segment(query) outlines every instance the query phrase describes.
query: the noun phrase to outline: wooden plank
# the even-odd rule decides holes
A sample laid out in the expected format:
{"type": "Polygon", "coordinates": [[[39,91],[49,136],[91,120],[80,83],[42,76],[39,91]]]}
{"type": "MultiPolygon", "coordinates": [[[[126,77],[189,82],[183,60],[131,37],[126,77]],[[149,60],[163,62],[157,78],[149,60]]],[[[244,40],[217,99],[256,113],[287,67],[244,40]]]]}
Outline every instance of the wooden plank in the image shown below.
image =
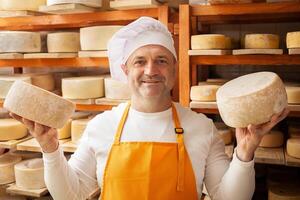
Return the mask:
{"type": "Polygon", "coordinates": [[[79,51],[78,54],[79,57],[108,57],[107,51],[79,51]]]}
{"type": "Polygon", "coordinates": [[[16,149],[17,145],[18,144],[28,140],[32,138],[32,136],[31,135],[27,135],[26,137],[16,140],[5,141],[1,141],[0,144],[0,148],[15,149],[16,149]]]}
{"type": "Polygon", "coordinates": [[[232,50],[189,50],[188,53],[190,55],[230,55],[232,54],[232,50]]]}
{"type": "Polygon", "coordinates": [[[237,50],[233,50],[233,55],[253,55],[264,54],[281,55],[283,54],[283,49],[235,49],[237,50]]]}
{"type": "Polygon", "coordinates": [[[99,98],[97,99],[96,99],[95,103],[98,105],[107,105],[116,106],[120,104],[121,103],[127,102],[129,100],[121,100],[111,99],[103,98],[99,98]]]}
{"type": "Polygon", "coordinates": [[[285,155],[285,159],[286,163],[287,166],[291,166],[300,167],[300,159],[292,157],[288,155],[286,149],[284,151],[285,155]]]}
{"type": "MultiPolygon", "coordinates": [[[[30,139],[26,141],[22,142],[18,144],[17,145],[17,150],[28,151],[41,152],[41,148],[39,144],[36,140],[37,139],[33,138],[31,139],[30,139]]],[[[63,143],[70,141],[70,139],[61,139],[63,140],[59,140],[60,145],[61,144],[65,144],[63,143]]]]}
{"type": "Polygon", "coordinates": [[[76,104],[91,105],[95,104],[95,99],[67,99],[75,103],[76,104]]]}
{"type": "Polygon", "coordinates": [[[31,58],[73,58],[77,57],[78,54],[76,53],[30,53],[28,54],[24,54],[24,58],[26,59],[31,58]]]}
{"type": "Polygon", "coordinates": [[[255,154],[254,158],[256,163],[272,164],[281,165],[285,165],[285,161],[284,152],[282,147],[278,148],[268,148],[258,147],[256,151],[255,150],[255,154]]]}
{"type": "Polygon", "coordinates": [[[16,17],[20,17],[33,16],[38,16],[44,14],[36,11],[10,11],[0,10],[0,18],[16,17]]]}
{"type": "Polygon", "coordinates": [[[300,48],[297,48],[293,49],[288,49],[290,55],[299,55],[300,53],[300,48]]]}
{"type": "Polygon", "coordinates": [[[234,0],[236,1],[228,0],[208,0],[208,3],[211,5],[220,5],[229,4],[233,4],[234,1],[234,4],[238,4],[251,3],[254,1],[250,0],[234,0]]]}
{"type": "Polygon", "coordinates": [[[14,194],[27,196],[34,197],[40,197],[47,194],[48,193],[48,189],[46,188],[30,190],[17,187],[16,184],[13,184],[11,185],[5,190],[9,193],[14,194]]]}
{"type": "Polygon", "coordinates": [[[39,7],[39,11],[44,13],[53,14],[69,14],[80,13],[84,13],[95,12],[99,10],[99,9],[83,5],[75,3],[71,3],[69,4],[65,4],[53,5],[49,6],[43,5],[39,7]]]}
{"type": "Polygon", "coordinates": [[[69,141],[63,144],[62,145],[63,151],[66,152],[74,153],[76,151],[77,147],[77,145],[71,141],[69,141]]]}
{"type": "Polygon", "coordinates": [[[111,110],[113,106],[111,105],[88,105],[80,104],[76,104],[76,110],[81,111],[102,111],[111,110]]]}
{"type": "Polygon", "coordinates": [[[140,1],[132,0],[112,0],[114,1],[110,1],[110,8],[120,10],[141,9],[139,8],[154,8],[158,7],[159,3],[157,1],[153,0],[138,0],[140,1]]]}
{"type": "Polygon", "coordinates": [[[0,55],[0,59],[19,59],[23,58],[23,54],[19,53],[1,53],[0,55]]]}
{"type": "Polygon", "coordinates": [[[230,145],[225,145],[225,152],[228,156],[231,160],[232,159],[234,150],[234,145],[232,144],[230,145]]]}

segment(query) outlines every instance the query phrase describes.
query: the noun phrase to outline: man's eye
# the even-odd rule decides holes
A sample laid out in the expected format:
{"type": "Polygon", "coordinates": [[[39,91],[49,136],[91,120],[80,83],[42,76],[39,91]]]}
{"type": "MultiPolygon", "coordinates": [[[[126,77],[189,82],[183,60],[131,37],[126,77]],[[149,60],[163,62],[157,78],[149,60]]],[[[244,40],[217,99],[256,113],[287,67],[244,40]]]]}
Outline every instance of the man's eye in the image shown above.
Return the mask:
{"type": "Polygon", "coordinates": [[[142,60],[138,60],[133,63],[136,65],[143,65],[145,62],[142,60]]]}
{"type": "Polygon", "coordinates": [[[160,64],[167,64],[168,63],[167,60],[163,59],[159,59],[157,62],[160,64]]]}

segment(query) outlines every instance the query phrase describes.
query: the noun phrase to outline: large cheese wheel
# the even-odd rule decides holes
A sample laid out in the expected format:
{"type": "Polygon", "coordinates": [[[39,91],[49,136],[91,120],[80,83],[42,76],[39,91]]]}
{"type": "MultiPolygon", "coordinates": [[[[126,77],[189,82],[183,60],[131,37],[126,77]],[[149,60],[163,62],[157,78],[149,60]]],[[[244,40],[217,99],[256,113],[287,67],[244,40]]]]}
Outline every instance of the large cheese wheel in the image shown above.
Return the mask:
{"type": "Polygon", "coordinates": [[[281,147],[283,145],[284,141],[284,134],[282,132],[273,130],[268,133],[264,135],[259,145],[261,147],[271,147],[269,148],[281,147]]]}
{"type": "Polygon", "coordinates": [[[208,85],[204,85],[192,86],[191,89],[190,97],[191,95],[191,100],[196,101],[205,101],[203,102],[210,101],[216,101],[216,94],[217,90],[221,87],[220,85],[216,85],[206,84],[208,85]]]}
{"type": "Polygon", "coordinates": [[[64,126],[63,128],[59,129],[57,129],[58,135],[58,139],[63,139],[70,138],[71,136],[71,124],[72,120],[70,119],[64,126]]]}
{"type": "Polygon", "coordinates": [[[104,78],[99,76],[88,76],[84,77],[78,77],[66,78],[62,79],[62,94],[64,98],[71,99],[86,99],[103,97],[104,95],[104,78]]]}
{"type": "Polygon", "coordinates": [[[3,10],[15,10],[15,11],[19,10],[23,11],[24,10],[30,10],[37,11],[39,10],[39,6],[44,5],[46,5],[46,0],[1,0],[0,3],[0,9],[3,10]]]}
{"type": "Polygon", "coordinates": [[[270,34],[246,34],[245,39],[245,49],[278,49],[279,47],[279,37],[278,35],[270,34]]]}
{"type": "Polygon", "coordinates": [[[4,153],[6,154],[0,155],[0,185],[5,184],[11,183],[15,181],[14,165],[22,160],[22,159],[20,156],[16,156],[12,155],[9,153],[4,153]]]}
{"type": "Polygon", "coordinates": [[[61,32],[57,33],[49,33],[47,36],[47,42],[48,52],[59,52],[57,53],[64,52],[76,52],[80,51],[80,34],[76,32],[61,32]]]}
{"type": "Polygon", "coordinates": [[[12,31],[1,31],[0,34],[0,53],[5,53],[22,52],[26,53],[33,52],[40,52],[41,50],[41,37],[40,33],[36,32],[13,31],[12,31]]]}
{"type": "Polygon", "coordinates": [[[300,31],[296,31],[298,32],[291,32],[287,33],[286,39],[287,47],[288,48],[300,48],[300,31]]]}
{"type": "Polygon", "coordinates": [[[121,26],[96,26],[92,27],[80,28],[80,38],[81,50],[85,51],[102,50],[107,50],[107,44],[109,40],[115,32],[116,32],[123,27],[121,26]]]}
{"type": "Polygon", "coordinates": [[[191,48],[194,49],[201,49],[205,50],[214,49],[227,49],[231,48],[231,42],[230,38],[224,35],[220,34],[205,34],[201,35],[193,35],[191,38],[191,48]]]}
{"type": "Polygon", "coordinates": [[[62,128],[67,121],[75,110],[75,105],[71,102],[63,98],[52,93],[22,81],[16,81],[12,86],[10,90],[7,95],[6,99],[4,103],[4,108],[16,114],[25,118],[53,128],[62,128]]]}
{"type": "Polygon", "coordinates": [[[39,189],[44,188],[46,187],[44,179],[44,168],[43,159],[41,158],[34,158],[36,159],[31,159],[23,161],[15,165],[15,172],[16,186],[20,188],[27,189],[39,189]]]}
{"type": "Polygon", "coordinates": [[[298,158],[300,159],[300,138],[291,138],[287,140],[287,154],[293,157],[298,158]]]}
{"type": "Polygon", "coordinates": [[[14,140],[22,138],[26,136],[28,132],[26,126],[24,125],[20,122],[14,119],[10,118],[6,119],[0,119],[0,141],[14,140]]]}
{"type": "Polygon", "coordinates": [[[30,83],[31,83],[31,79],[28,75],[28,77],[24,76],[25,77],[19,76],[0,76],[0,99],[5,99],[9,90],[14,82],[18,80],[24,81],[30,83]]]}
{"type": "Polygon", "coordinates": [[[102,0],[47,0],[47,4],[48,6],[55,5],[63,4],[74,3],[82,4],[87,6],[94,7],[101,7],[102,5],[102,0]]]}
{"type": "Polygon", "coordinates": [[[72,121],[71,130],[71,138],[72,142],[76,144],[77,143],[78,143],[87,125],[90,120],[91,119],[77,119],[79,120],[74,120],[72,121]]]}
{"type": "Polygon", "coordinates": [[[55,90],[55,82],[54,75],[52,74],[31,74],[31,80],[32,84],[43,89],[48,91],[52,91],[55,90]]]}
{"type": "Polygon", "coordinates": [[[298,200],[300,199],[300,195],[299,184],[274,184],[269,187],[268,196],[268,200],[298,200]]]}
{"type": "Polygon", "coordinates": [[[300,125],[296,124],[298,125],[289,125],[288,129],[288,133],[290,138],[300,138],[300,125]]]}
{"type": "Polygon", "coordinates": [[[238,127],[246,127],[250,124],[256,125],[268,122],[274,114],[282,112],[285,107],[287,107],[287,96],[284,85],[278,75],[272,72],[258,72],[239,77],[226,83],[216,93],[218,109],[223,120],[228,126],[237,128],[238,127]]]}
{"type": "Polygon", "coordinates": [[[230,128],[228,127],[223,123],[219,122],[216,122],[214,123],[218,131],[219,138],[220,137],[223,141],[226,146],[227,145],[232,143],[232,132],[230,128]]]}
{"type": "Polygon", "coordinates": [[[285,88],[287,93],[288,101],[288,103],[293,104],[300,104],[300,86],[286,86],[286,88],[285,88]]]}
{"type": "Polygon", "coordinates": [[[115,99],[126,100],[130,99],[131,95],[131,93],[129,87],[127,83],[125,83],[115,80],[111,78],[106,78],[104,79],[105,91],[105,97],[109,99],[115,99]]]}

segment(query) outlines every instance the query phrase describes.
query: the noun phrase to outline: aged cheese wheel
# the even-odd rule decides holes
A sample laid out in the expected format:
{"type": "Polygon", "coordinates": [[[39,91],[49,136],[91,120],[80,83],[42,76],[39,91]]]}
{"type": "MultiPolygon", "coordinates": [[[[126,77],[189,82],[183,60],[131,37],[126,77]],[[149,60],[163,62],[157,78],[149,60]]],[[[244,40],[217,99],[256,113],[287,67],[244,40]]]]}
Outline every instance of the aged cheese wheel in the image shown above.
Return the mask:
{"type": "Polygon", "coordinates": [[[32,84],[43,89],[48,91],[52,91],[55,90],[55,82],[54,75],[52,74],[31,74],[31,80],[32,84]]]}
{"type": "Polygon", "coordinates": [[[300,31],[296,31],[298,32],[288,32],[286,38],[287,48],[300,48],[300,31]]]}
{"type": "Polygon", "coordinates": [[[288,129],[288,133],[290,138],[300,138],[300,125],[296,124],[297,125],[289,125],[288,129]]]}
{"type": "Polygon", "coordinates": [[[37,11],[39,10],[39,6],[44,5],[46,5],[46,0],[1,0],[0,3],[0,9],[3,10],[15,10],[13,11],[21,10],[19,11],[28,10],[37,11]]]}
{"type": "Polygon", "coordinates": [[[291,138],[287,140],[287,154],[293,157],[298,158],[300,159],[300,138],[291,138]]]}
{"type": "Polygon", "coordinates": [[[71,102],[56,95],[52,93],[22,81],[16,81],[12,86],[10,90],[7,95],[6,99],[4,103],[4,108],[16,114],[25,118],[39,123],[53,128],[62,128],[67,121],[75,110],[75,105],[71,102]]]}
{"type": "Polygon", "coordinates": [[[59,53],[64,52],[76,52],[80,51],[80,34],[76,32],[61,32],[57,33],[49,33],[47,36],[47,42],[48,52],[55,52],[59,53]]]}
{"type": "Polygon", "coordinates": [[[20,122],[14,119],[10,118],[6,119],[0,119],[0,141],[14,140],[22,138],[26,136],[28,132],[26,126],[24,125],[20,122]]]}
{"type": "Polygon", "coordinates": [[[5,99],[9,90],[14,82],[18,80],[24,81],[30,83],[31,83],[31,79],[28,75],[28,77],[24,76],[25,77],[21,76],[0,76],[0,99],[5,99]]]}
{"type": "Polygon", "coordinates": [[[272,72],[258,72],[239,77],[226,83],[216,93],[218,109],[223,120],[228,126],[237,128],[238,127],[246,127],[250,124],[256,125],[268,122],[274,114],[282,112],[287,105],[287,96],[284,85],[278,75],[272,72]]]}
{"type": "Polygon", "coordinates": [[[1,31],[0,34],[0,53],[7,53],[22,52],[26,53],[33,52],[40,52],[41,50],[41,36],[39,32],[35,32],[15,31],[1,31]]]}
{"type": "Polygon", "coordinates": [[[74,120],[72,121],[71,130],[71,139],[73,143],[78,143],[87,125],[90,120],[91,119],[77,119],[79,120],[74,120]]]}
{"type": "Polygon", "coordinates": [[[232,132],[230,128],[228,127],[223,123],[219,122],[216,122],[214,123],[218,131],[218,133],[220,137],[224,142],[225,145],[231,144],[232,142],[232,132]]]}
{"type": "Polygon", "coordinates": [[[297,184],[274,184],[269,187],[268,196],[268,200],[299,200],[300,198],[300,194],[299,185],[297,184]]]}
{"type": "Polygon", "coordinates": [[[293,104],[300,104],[300,86],[286,86],[285,88],[287,93],[288,101],[288,103],[293,104]]]}
{"type": "Polygon", "coordinates": [[[66,78],[62,79],[62,94],[64,98],[71,99],[86,99],[103,97],[104,95],[104,78],[99,76],[88,76],[84,77],[78,77],[66,78]]]}
{"type": "Polygon", "coordinates": [[[115,32],[116,32],[124,26],[96,26],[92,27],[80,28],[80,38],[81,50],[85,51],[102,50],[107,50],[107,44],[109,40],[115,32]]]}
{"type": "Polygon", "coordinates": [[[44,179],[44,168],[43,159],[41,158],[34,158],[36,159],[31,159],[23,161],[15,165],[15,172],[16,186],[20,188],[27,189],[39,189],[44,188],[46,187],[44,179]]]}
{"type": "Polygon", "coordinates": [[[190,97],[191,95],[191,100],[196,101],[202,101],[206,102],[212,101],[216,101],[216,94],[217,90],[222,86],[218,85],[213,85],[207,84],[209,85],[204,85],[192,86],[191,88],[191,92],[190,97]]]}
{"type": "Polygon", "coordinates": [[[102,0],[47,0],[47,4],[48,6],[62,4],[76,3],[92,7],[101,7],[102,5],[102,0]]]}
{"type": "Polygon", "coordinates": [[[104,79],[105,91],[105,97],[109,99],[115,99],[126,100],[130,99],[131,95],[131,93],[128,84],[118,81],[115,80],[111,78],[106,78],[104,79]]]}
{"type": "Polygon", "coordinates": [[[245,39],[245,49],[278,49],[279,47],[279,37],[278,35],[270,34],[246,34],[245,39]]]}
{"type": "Polygon", "coordinates": [[[11,183],[15,181],[14,165],[22,160],[22,159],[20,156],[16,156],[12,155],[9,153],[4,153],[6,154],[0,155],[0,185],[5,184],[11,183]]]}
{"type": "Polygon", "coordinates": [[[22,151],[21,151],[13,151],[15,152],[11,152],[10,151],[11,155],[20,156],[22,159],[23,160],[31,159],[36,158],[41,158],[42,156],[43,155],[39,152],[22,151]]]}
{"type": "Polygon", "coordinates": [[[66,124],[65,124],[63,128],[59,129],[57,129],[58,135],[58,139],[63,139],[70,138],[71,136],[71,124],[72,120],[70,119],[69,119],[66,124]]]}
{"type": "Polygon", "coordinates": [[[231,48],[231,39],[228,37],[224,35],[220,34],[205,34],[201,35],[193,35],[191,38],[191,48],[194,49],[201,49],[205,50],[214,49],[227,49],[231,48]]]}
{"type": "Polygon", "coordinates": [[[269,148],[275,147],[279,147],[283,145],[284,139],[284,134],[282,132],[273,130],[271,131],[267,134],[264,135],[259,145],[261,147],[271,147],[269,148]]]}

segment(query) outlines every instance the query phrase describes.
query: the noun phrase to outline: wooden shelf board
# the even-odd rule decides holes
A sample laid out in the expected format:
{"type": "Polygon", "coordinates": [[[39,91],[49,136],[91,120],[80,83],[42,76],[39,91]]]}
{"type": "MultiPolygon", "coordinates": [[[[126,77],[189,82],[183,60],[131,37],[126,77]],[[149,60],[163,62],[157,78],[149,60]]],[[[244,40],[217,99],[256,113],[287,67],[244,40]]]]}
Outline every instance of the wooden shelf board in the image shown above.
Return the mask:
{"type": "Polygon", "coordinates": [[[71,141],[67,141],[69,142],[64,142],[66,143],[62,144],[63,151],[65,152],[74,153],[76,151],[77,147],[78,146],[71,141]]]}
{"type": "Polygon", "coordinates": [[[105,105],[116,106],[120,104],[121,103],[127,102],[129,100],[118,100],[103,98],[99,98],[95,100],[95,103],[98,105],[105,105]]]}
{"type": "Polygon", "coordinates": [[[286,163],[287,166],[291,166],[300,167],[300,159],[295,158],[288,155],[286,151],[287,150],[284,150],[286,163]]]}
{"type": "Polygon", "coordinates": [[[31,135],[27,135],[27,136],[18,140],[2,141],[0,143],[0,148],[15,149],[16,149],[17,145],[18,144],[28,140],[32,138],[32,136],[31,135]]]}
{"type": "Polygon", "coordinates": [[[48,192],[47,188],[38,189],[30,190],[17,187],[16,184],[13,184],[11,185],[5,190],[9,193],[14,194],[27,196],[34,197],[40,197],[47,194],[48,192]]]}
{"type": "MultiPolygon", "coordinates": [[[[41,148],[39,144],[36,140],[37,139],[33,138],[31,139],[21,143],[17,144],[17,150],[26,151],[41,152],[41,148]]],[[[70,141],[70,139],[61,139],[63,140],[59,140],[59,142],[61,145],[65,143],[66,142],[70,141]]]]}
{"type": "Polygon", "coordinates": [[[285,160],[284,151],[282,147],[278,148],[268,148],[258,147],[256,151],[255,150],[255,154],[254,158],[256,163],[271,164],[281,165],[285,165],[285,160]]]}
{"type": "Polygon", "coordinates": [[[83,111],[100,111],[111,110],[113,106],[111,105],[94,105],[96,104],[90,105],[80,104],[76,104],[76,110],[83,111]]]}

